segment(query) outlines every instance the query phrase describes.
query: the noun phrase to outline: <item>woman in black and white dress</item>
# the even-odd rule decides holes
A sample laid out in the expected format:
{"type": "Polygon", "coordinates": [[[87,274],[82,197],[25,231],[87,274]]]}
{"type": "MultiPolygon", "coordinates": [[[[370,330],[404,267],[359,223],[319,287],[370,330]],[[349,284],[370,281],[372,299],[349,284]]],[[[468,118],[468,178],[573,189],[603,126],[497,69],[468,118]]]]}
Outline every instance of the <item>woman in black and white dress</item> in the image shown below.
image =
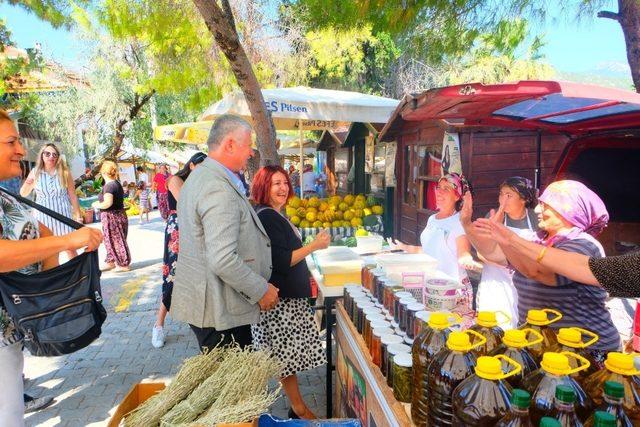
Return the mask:
{"type": "MultiPolygon", "coordinates": [[[[47,143],[40,150],[35,168],[29,174],[20,191],[23,197],[28,196],[32,191],[36,191],[36,202],[66,217],[81,221],[80,208],[73,179],[65,161],[61,156],[61,152],[55,144],[47,143]]],[[[56,237],[71,233],[73,230],[68,226],[39,211],[34,211],[34,215],[38,221],[51,230],[56,237]]],[[[76,257],[77,251],[66,251],[69,258],[76,257]]]]}
{"type": "Polygon", "coordinates": [[[279,301],[274,309],[261,312],[260,322],[252,327],[254,347],[259,350],[269,351],[281,361],[283,368],[280,381],[291,404],[289,414],[291,418],[315,419],[316,417],[306,405],[300,393],[297,381],[296,373],[314,368],[326,363],[325,353],[317,330],[309,300],[311,296],[310,274],[305,261],[305,257],[316,250],[328,247],[330,240],[328,233],[320,232],[312,243],[303,246],[298,230],[281,212],[288,199],[293,195],[293,189],[286,171],[278,166],[268,166],[259,170],[253,180],[251,192],[253,200],[258,204],[257,208],[258,216],[270,238],[273,270],[269,282],[279,289],[279,301]]]}

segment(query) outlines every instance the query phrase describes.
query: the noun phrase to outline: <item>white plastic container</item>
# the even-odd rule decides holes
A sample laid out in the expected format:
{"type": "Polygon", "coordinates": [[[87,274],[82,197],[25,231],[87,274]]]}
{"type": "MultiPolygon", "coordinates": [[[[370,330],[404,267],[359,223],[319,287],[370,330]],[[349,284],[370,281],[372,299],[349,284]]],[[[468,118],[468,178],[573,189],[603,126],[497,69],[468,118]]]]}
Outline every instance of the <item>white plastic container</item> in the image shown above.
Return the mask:
{"type": "Polygon", "coordinates": [[[426,254],[414,254],[392,253],[380,254],[375,257],[377,263],[385,272],[388,277],[395,282],[402,283],[402,273],[424,273],[425,276],[434,276],[437,267],[437,263],[436,259],[426,254]]]}
{"type": "Polygon", "coordinates": [[[366,236],[356,236],[357,244],[357,248],[359,253],[376,253],[382,251],[383,242],[384,240],[382,236],[373,234],[366,236]]]}

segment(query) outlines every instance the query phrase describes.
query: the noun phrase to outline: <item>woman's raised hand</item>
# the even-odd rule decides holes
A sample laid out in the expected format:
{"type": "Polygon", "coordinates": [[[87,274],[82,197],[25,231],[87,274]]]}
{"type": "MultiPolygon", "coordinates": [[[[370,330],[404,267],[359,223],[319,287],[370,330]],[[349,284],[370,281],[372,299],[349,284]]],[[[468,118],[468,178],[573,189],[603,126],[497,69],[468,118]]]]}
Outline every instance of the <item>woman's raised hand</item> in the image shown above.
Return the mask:
{"type": "Polygon", "coordinates": [[[315,238],[312,243],[314,245],[315,249],[315,250],[322,249],[326,249],[329,245],[331,241],[331,237],[327,231],[323,229],[324,230],[322,230],[316,234],[315,238]]]}

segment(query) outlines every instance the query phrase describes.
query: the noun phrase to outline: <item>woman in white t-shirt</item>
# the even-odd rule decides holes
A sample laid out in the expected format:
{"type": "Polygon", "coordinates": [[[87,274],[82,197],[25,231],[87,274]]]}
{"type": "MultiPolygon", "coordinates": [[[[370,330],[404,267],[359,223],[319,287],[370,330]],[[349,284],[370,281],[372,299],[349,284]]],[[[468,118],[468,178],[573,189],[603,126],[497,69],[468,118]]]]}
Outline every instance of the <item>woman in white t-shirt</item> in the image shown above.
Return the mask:
{"type": "Polygon", "coordinates": [[[438,270],[455,280],[468,286],[469,298],[473,298],[466,270],[476,270],[480,269],[480,264],[474,261],[470,251],[471,247],[459,219],[459,212],[462,207],[462,196],[471,189],[464,176],[454,173],[442,176],[439,180],[436,189],[436,204],[438,212],[428,218],[427,224],[420,236],[421,246],[400,245],[401,248],[408,252],[423,252],[438,260],[438,270]]]}

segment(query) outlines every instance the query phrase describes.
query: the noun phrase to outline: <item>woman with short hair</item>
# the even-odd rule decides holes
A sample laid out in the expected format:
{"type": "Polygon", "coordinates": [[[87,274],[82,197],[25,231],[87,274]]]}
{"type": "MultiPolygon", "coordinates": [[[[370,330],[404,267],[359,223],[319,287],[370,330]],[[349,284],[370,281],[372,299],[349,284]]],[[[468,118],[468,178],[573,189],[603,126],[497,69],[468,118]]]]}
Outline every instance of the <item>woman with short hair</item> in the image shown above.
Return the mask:
{"type": "Polygon", "coordinates": [[[101,210],[100,218],[104,236],[104,242],[107,254],[103,270],[110,270],[115,268],[116,272],[130,271],[131,256],[127,242],[128,228],[128,219],[124,207],[124,190],[118,179],[118,167],[116,163],[112,161],[106,161],[101,166],[100,173],[104,179],[104,183],[99,197],[99,201],[94,202],[92,206],[101,210]]]}

